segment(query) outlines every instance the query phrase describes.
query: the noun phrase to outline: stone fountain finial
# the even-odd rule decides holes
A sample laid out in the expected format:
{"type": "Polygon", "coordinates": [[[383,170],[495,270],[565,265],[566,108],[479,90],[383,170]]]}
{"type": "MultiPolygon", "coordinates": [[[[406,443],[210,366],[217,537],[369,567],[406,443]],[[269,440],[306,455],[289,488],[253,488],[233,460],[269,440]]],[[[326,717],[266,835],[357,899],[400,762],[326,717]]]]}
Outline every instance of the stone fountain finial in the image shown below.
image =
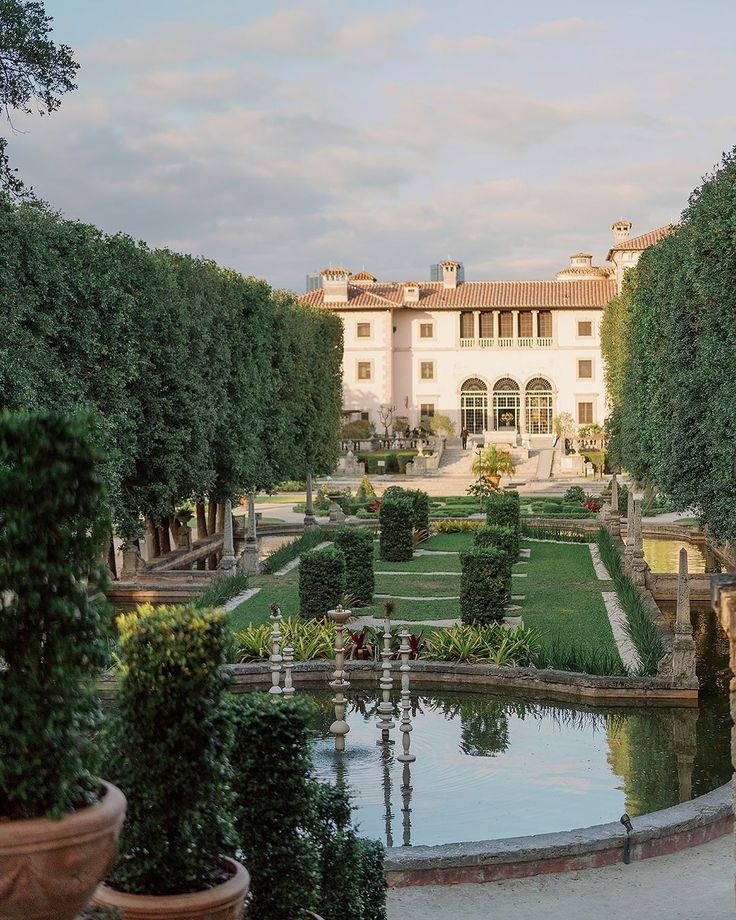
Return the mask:
{"type": "Polygon", "coordinates": [[[271,654],[269,660],[271,673],[272,685],[269,689],[269,694],[278,695],[282,693],[280,685],[280,673],[282,669],[281,663],[283,659],[280,653],[280,645],[282,637],[280,629],[282,618],[280,608],[275,603],[271,605],[271,620],[272,624],[271,637],[271,654]]]}
{"type": "Polygon", "coordinates": [[[236,560],[234,548],[233,519],[232,521],[232,505],[230,499],[225,501],[224,531],[223,550],[219,568],[222,572],[227,573],[236,567],[236,560]]]}
{"type": "Polygon", "coordinates": [[[346,610],[339,604],[334,610],[329,611],[328,615],[335,625],[335,669],[332,680],[329,685],[335,693],[333,700],[335,707],[335,720],[330,727],[330,731],[335,737],[335,751],[340,752],[345,751],[345,737],[349,731],[349,725],[345,720],[346,702],[344,694],[351,684],[345,679],[344,660],[344,637],[345,625],[352,615],[351,610],[346,610]]]}
{"type": "Polygon", "coordinates": [[[401,641],[400,652],[402,665],[400,669],[402,681],[401,699],[402,709],[401,723],[399,729],[402,734],[402,740],[403,752],[397,756],[397,761],[404,763],[409,763],[416,760],[415,754],[410,753],[410,734],[412,730],[410,711],[411,706],[409,680],[410,671],[409,658],[411,651],[408,641],[410,633],[405,630],[400,635],[401,641]]]}
{"type": "Polygon", "coordinates": [[[393,611],[393,604],[389,600],[384,607],[384,619],[383,648],[381,652],[382,666],[382,674],[380,682],[380,687],[382,691],[382,699],[377,710],[380,716],[376,726],[381,730],[381,738],[377,743],[390,744],[389,731],[395,727],[393,719],[393,705],[391,701],[392,682],[391,667],[392,652],[391,645],[392,636],[391,631],[391,615],[393,611]]]}

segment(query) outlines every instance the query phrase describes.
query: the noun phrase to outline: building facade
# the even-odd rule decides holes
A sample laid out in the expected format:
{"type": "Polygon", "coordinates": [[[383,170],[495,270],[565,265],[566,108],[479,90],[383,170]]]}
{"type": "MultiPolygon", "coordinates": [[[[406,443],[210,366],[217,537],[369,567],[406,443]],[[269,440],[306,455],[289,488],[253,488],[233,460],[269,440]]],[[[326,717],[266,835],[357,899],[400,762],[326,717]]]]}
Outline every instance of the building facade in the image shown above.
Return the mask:
{"type": "Polygon", "coordinates": [[[512,443],[520,437],[532,444],[547,443],[553,432],[552,417],[568,412],[577,424],[604,423],[605,393],[599,335],[604,306],[619,293],[625,270],[634,266],[642,252],[669,232],[667,227],[631,239],[629,221],[618,221],[613,225],[614,241],[604,267],[595,266],[589,252],[573,253],[568,267],[557,273],[555,280],[517,281],[466,281],[459,277],[460,263],[450,260],[440,263],[441,281],[383,282],[365,271],[353,275],[345,268],[329,268],[321,272],[322,285],[301,297],[305,303],[336,312],[344,323],[343,405],[346,414],[373,421],[380,431],[379,411],[382,406],[393,406],[395,415],[411,427],[417,426],[421,417],[442,414],[487,442],[512,443]]]}

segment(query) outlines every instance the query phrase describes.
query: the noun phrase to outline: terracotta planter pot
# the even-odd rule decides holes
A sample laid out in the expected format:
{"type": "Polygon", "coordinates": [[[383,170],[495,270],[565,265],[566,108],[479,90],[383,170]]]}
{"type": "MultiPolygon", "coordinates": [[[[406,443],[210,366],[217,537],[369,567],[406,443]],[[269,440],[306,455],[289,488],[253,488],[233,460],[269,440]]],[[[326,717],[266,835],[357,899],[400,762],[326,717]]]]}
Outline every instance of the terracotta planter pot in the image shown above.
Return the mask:
{"type": "Polygon", "coordinates": [[[99,803],[79,810],[57,821],[42,818],[5,822],[0,822],[0,915],[3,920],[72,920],[88,902],[98,883],[111,869],[117,857],[117,843],[125,813],[126,799],[114,785],[103,782],[104,793],[99,803]]]}
{"type": "Polygon", "coordinates": [[[166,896],[150,896],[130,894],[118,891],[104,884],[99,885],[92,900],[95,905],[111,908],[117,908],[126,920],[240,920],[245,898],[250,886],[250,876],[244,867],[232,859],[224,858],[223,865],[233,873],[229,880],[211,889],[187,894],[166,896]]]}

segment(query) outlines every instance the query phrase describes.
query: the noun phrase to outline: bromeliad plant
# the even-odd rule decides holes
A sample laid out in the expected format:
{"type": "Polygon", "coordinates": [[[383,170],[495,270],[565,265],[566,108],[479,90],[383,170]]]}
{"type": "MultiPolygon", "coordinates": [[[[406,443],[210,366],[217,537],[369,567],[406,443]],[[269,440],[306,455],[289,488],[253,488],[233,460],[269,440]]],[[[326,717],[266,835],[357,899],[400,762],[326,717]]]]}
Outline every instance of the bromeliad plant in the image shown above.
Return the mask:
{"type": "Polygon", "coordinates": [[[513,667],[534,665],[541,635],[537,630],[521,627],[511,631],[499,624],[491,624],[478,626],[460,625],[432,632],[425,641],[422,657],[430,660],[496,664],[513,667]]]}
{"type": "MultiPolygon", "coordinates": [[[[334,659],[334,626],[325,619],[304,621],[298,618],[289,617],[281,622],[282,648],[288,645],[292,645],[295,660],[301,661],[317,659],[334,659]]],[[[234,638],[237,661],[241,663],[252,661],[268,660],[271,653],[270,639],[271,633],[271,624],[256,626],[252,625],[237,633],[234,638]]]]}
{"type": "Polygon", "coordinates": [[[94,682],[105,661],[107,632],[99,554],[105,523],[100,511],[101,489],[99,459],[90,444],[85,422],[53,414],[0,417],[0,673],[0,821],[48,816],[57,818],[96,801],[100,783],[91,774],[92,752],[90,737],[97,724],[99,711],[94,682]]]}

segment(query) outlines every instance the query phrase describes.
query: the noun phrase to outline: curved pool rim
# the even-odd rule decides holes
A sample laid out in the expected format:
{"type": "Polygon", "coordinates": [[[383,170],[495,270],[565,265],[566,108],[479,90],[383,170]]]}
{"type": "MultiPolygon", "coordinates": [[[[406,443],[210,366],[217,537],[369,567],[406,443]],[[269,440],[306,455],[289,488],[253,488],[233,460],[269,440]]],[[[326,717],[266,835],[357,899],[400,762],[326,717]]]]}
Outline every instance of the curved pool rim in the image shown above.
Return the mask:
{"type": "MultiPolygon", "coordinates": [[[[482,883],[595,868],[622,862],[626,832],[619,821],[582,828],[546,834],[427,846],[395,847],[387,850],[384,868],[389,887],[482,883]]],[[[633,831],[630,836],[630,860],[634,861],[663,855],[703,844],[733,831],[734,821],[732,786],[729,782],[708,793],[684,803],[633,818],[633,831]]]]}

